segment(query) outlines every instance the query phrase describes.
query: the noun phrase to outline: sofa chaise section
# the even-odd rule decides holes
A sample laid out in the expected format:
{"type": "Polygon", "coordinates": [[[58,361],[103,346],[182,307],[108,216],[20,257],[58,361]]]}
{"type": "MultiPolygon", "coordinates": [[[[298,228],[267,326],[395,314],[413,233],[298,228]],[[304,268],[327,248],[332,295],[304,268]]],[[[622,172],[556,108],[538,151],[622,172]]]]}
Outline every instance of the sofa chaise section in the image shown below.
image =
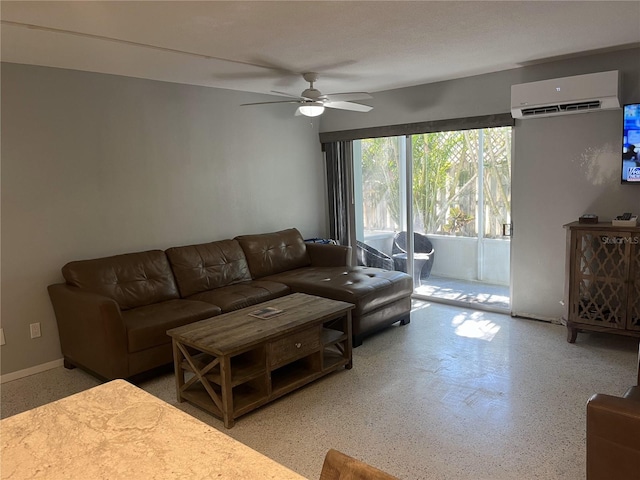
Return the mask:
{"type": "Polygon", "coordinates": [[[65,364],[69,368],[79,366],[107,379],[126,378],[172,362],[172,351],[170,339],[166,334],[166,330],[220,314],[222,309],[209,303],[180,298],[173,274],[164,252],[160,249],[96,259],[70,262],[61,269],[66,283],[50,285],[48,289],[58,324],[61,347],[65,364]]]}
{"type": "Polygon", "coordinates": [[[359,347],[364,337],[397,322],[403,325],[410,322],[412,279],[405,273],[376,268],[349,266],[350,247],[305,243],[299,231],[293,228],[267,234],[247,235],[236,237],[245,254],[249,268],[253,277],[261,280],[282,283],[288,286],[292,292],[300,292],[348,302],[355,305],[352,316],[353,345],[359,347]]]}
{"type": "Polygon", "coordinates": [[[352,312],[353,347],[360,346],[365,337],[394,323],[399,322],[404,325],[410,322],[412,280],[405,273],[369,267],[323,268],[309,267],[268,276],[265,280],[281,282],[289,286],[292,292],[300,292],[352,303],[356,306],[352,312]]]}

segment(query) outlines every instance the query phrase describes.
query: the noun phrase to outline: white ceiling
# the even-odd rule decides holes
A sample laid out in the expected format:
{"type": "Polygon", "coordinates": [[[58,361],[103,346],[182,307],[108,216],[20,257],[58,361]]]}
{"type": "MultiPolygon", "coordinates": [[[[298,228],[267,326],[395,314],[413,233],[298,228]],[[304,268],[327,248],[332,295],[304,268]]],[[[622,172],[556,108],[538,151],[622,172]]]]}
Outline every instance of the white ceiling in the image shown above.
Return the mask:
{"type": "Polygon", "coordinates": [[[640,46],[640,1],[621,2],[607,1],[303,1],[167,1],[61,2],[1,1],[1,55],[3,61],[48,66],[263,93],[275,90],[298,95],[307,85],[298,74],[309,70],[321,73],[316,87],[327,93],[350,91],[378,91],[497,71],[584,53],[640,46]]]}

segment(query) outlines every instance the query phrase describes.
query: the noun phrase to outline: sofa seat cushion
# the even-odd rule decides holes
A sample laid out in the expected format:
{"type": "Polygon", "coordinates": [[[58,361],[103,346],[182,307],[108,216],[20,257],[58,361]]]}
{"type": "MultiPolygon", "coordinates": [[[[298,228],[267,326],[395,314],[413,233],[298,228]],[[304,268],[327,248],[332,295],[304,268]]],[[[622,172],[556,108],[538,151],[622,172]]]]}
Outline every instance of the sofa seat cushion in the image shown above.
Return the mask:
{"type": "Polygon", "coordinates": [[[254,305],[259,303],[286,295],[290,293],[290,289],[284,284],[270,281],[249,281],[218,288],[191,296],[188,300],[196,300],[210,303],[220,307],[223,313],[254,305]]]}
{"type": "Polygon", "coordinates": [[[130,353],[141,351],[164,344],[169,343],[171,339],[166,333],[167,330],[221,314],[220,307],[203,302],[177,299],[140,307],[122,312],[122,317],[127,331],[128,349],[130,353]]]}
{"type": "Polygon", "coordinates": [[[186,298],[198,293],[240,282],[252,280],[244,253],[237,240],[222,240],[203,244],[169,248],[166,252],[167,257],[171,265],[182,298],[186,298]]]}
{"type": "Polygon", "coordinates": [[[352,303],[355,307],[353,315],[360,316],[411,295],[413,290],[412,279],[406,273],[368,267],[307,267],[267,277],[266,280],[281,282],[289,286],[293,292],[300,292],[352,303]]]}

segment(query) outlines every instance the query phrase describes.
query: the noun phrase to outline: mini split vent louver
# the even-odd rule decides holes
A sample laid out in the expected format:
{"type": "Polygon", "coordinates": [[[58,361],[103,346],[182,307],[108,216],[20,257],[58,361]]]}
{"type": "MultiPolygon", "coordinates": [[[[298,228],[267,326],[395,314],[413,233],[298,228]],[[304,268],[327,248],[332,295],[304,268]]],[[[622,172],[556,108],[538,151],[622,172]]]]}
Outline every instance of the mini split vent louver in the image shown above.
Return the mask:
{"type": "Polygon", "coordinates": [[[603,72],[515,85],[511,86],[511,110],[513,118],[533,118],[595,111],[621,107],[618,97],[619,89],[619,72],[615,71],[603,72]]]}
{"type": "Polygon", "coordinates": [[[568,113],[588,110],[601,109],[601,101],[589,101],[587,102],[573,103],[538,107],[528,108],[522,108],[522,117],[532,116],[551,115],[553,114],[568,113]]]}

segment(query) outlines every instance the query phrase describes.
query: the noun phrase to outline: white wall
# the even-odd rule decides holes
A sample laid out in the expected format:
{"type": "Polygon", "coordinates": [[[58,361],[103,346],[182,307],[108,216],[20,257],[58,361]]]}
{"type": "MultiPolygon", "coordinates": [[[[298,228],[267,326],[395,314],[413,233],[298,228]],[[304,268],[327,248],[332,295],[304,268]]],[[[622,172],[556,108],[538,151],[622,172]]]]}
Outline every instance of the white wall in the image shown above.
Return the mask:
{"type": "Polygon", "coordinates": [[[476,281],[480,280],[490,284],[509,285],[510,270],[509,266],[510,244],[509,240],[493,239],[482,239],[483,257],[482,265],[478,266],[478,239],[474,237],[460,237],[444,235],[430,234],[429,236],[435,251],[434,262],[431,273],[438,276],[476,281]]]}
{"type": "MultiPolygon", "coordinates": [[[[564,311],[559,302],[563,299],[565,245],[563,224],[573,221],[586,212],[596,213],[605,221],[624,211],[640,212],[640,187],[632,185],[620,186],[619,179],[621,140],[621,110],[519,121],[514,127],[512,187],[512,216],[514,227],[511,256],[512,262],[512,309],[514,314],[558,321],[564,311]]],[[[622,103],[640,102],[640,49],[636,48],[588,56],[433,84],[376,93],[370,103],[375,109],[367,115],[328,111],[323,117],[321,131],[326,132],[510,112],[510,88],[512,84],[608,70],[621,70],[623,85],[621,96],[622,103]]]]}
{"type": "Polygon", "coordinates": [[[255,108],[238,107],[243,102],[260,100],[261,96],[230,91],[42,67],[2,64],[1,293],[1,319],[7,343],[1,347],[1,373],[15,372],[61,358],[55,319],[45,287],[62,280],[60,269],[67,261],[230,238],[239,234],[267,232],[297,226],[305,237],[327,236],[325,178],[317,125],[279,106],[255,108]],[[29,323],[41,322],[42,338],[30,340],[29,323]]]}
{"type": "Polygon", "coordinates": [[[484,239],[482,247],[483,249],[483,261],[481,267],[481,277],[483,281],[492,284],[504,285],[506,286],[510,285],[510,265],[511,243],[509,239],[484,239]]]}
{"type": "Polygon", "coordinates": [[[432,243],[435,252],[434,261],[431,273],[436,276],[446,277],[470,280],[477,280],[477,264],[478,260],[477,251],[477,238],[448,236],[444,235],[430,234],[429,239],[432,243]]]}
{"type": "Polygon", "coordinates": [[[598,113],[522,121],[517,124],[514,141],[513,191],[515,192],[512,205],[514,226],[513,247],[513,281],[514,311],[524,316],[532,315],[541,318],[558,319],[563,313],[561,302],[564,296],[565,256],[565,231],[561,225],[577,220],[583,213],[596,213],[603,221],[609,221],[616,215],[627,211],[640,212],[640,185],[620,185],[621,111],[604,111],[598,113]]]}

